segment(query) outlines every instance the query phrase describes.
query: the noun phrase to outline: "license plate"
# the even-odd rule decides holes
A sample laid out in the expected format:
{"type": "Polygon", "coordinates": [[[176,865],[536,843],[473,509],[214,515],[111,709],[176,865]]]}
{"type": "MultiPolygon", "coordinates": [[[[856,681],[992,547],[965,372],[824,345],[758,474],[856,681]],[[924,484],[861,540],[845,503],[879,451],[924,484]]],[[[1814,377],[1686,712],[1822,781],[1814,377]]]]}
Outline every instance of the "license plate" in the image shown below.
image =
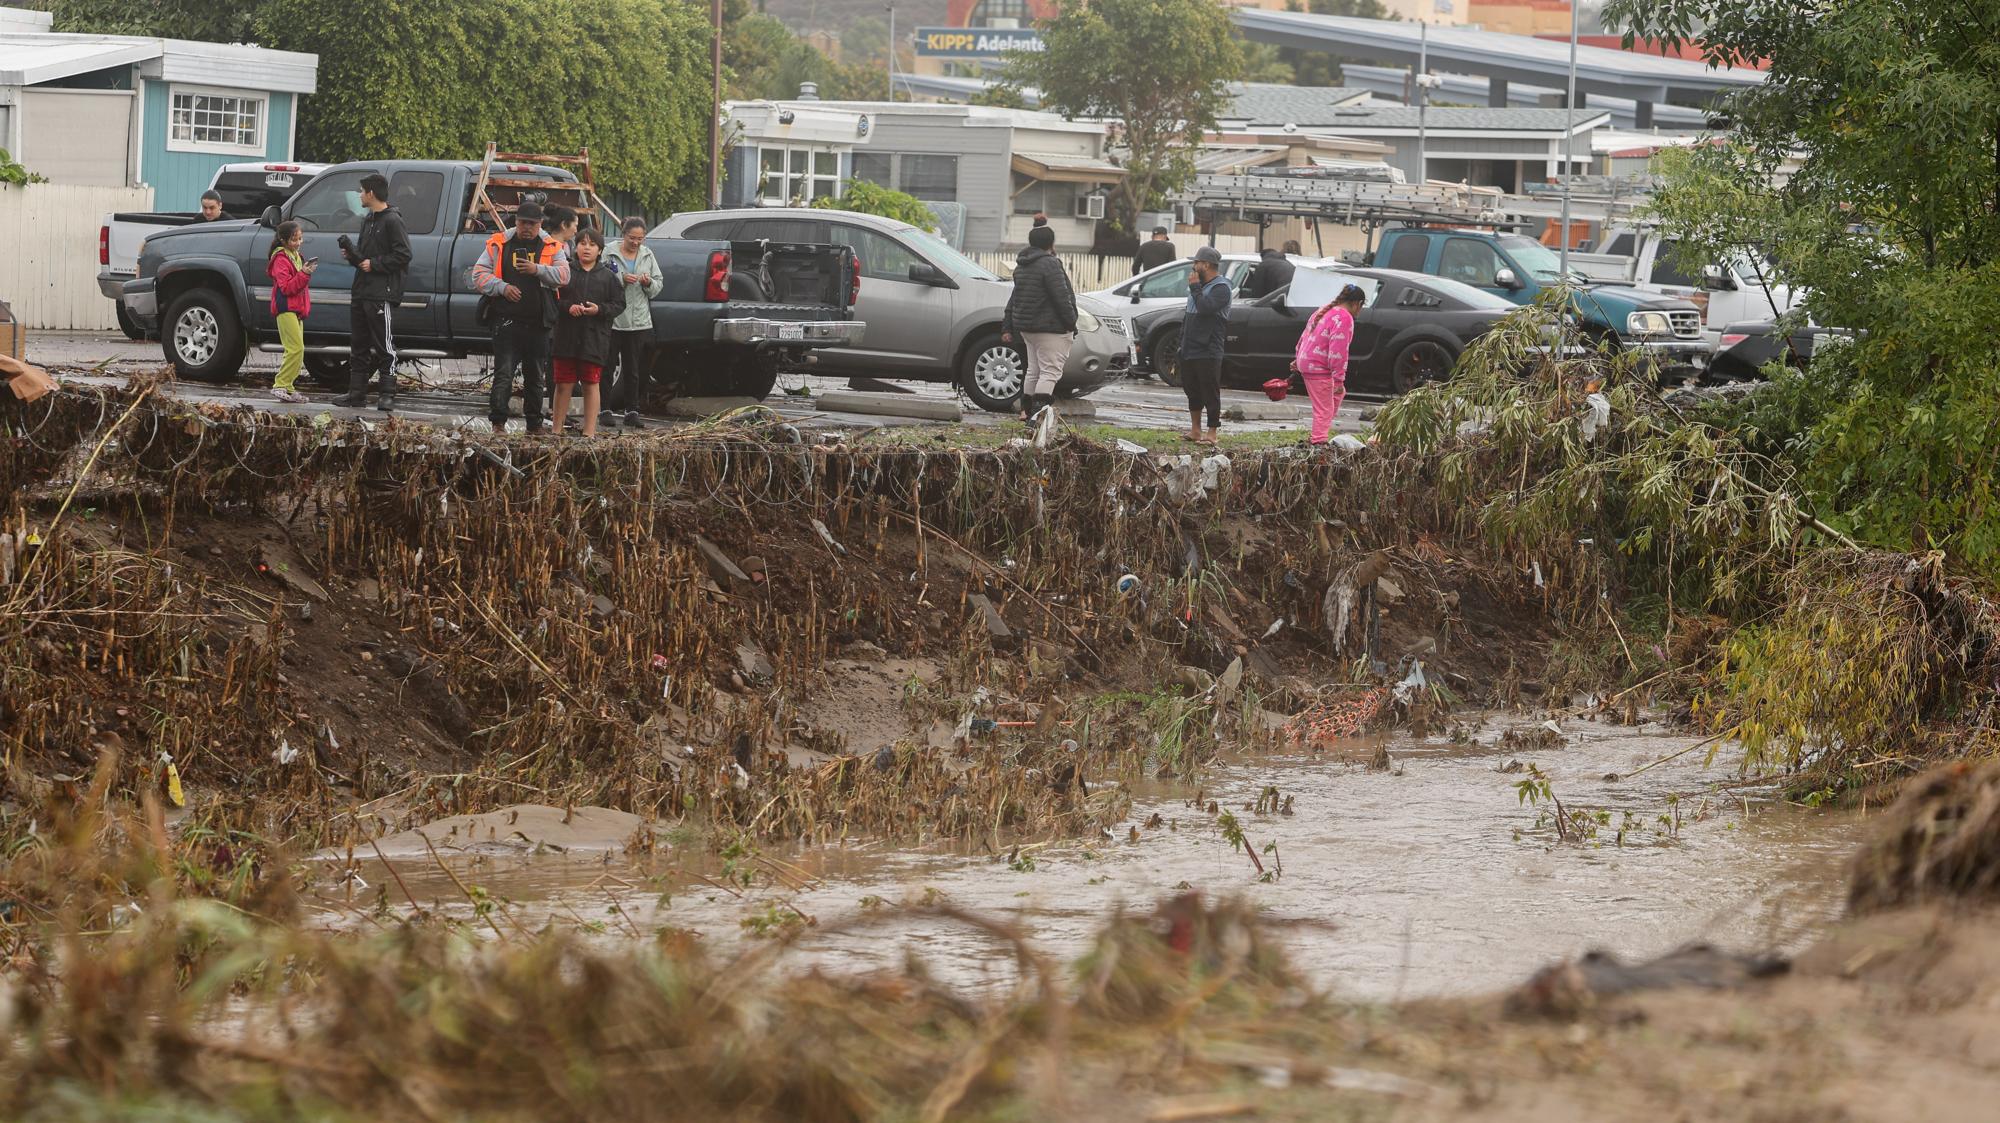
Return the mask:
{"type": "Polygon", "coordinates": [[[782,340],[803,340],[805,335],[804,325],[794,324],[780,324],[777,337],[782,340]]]}

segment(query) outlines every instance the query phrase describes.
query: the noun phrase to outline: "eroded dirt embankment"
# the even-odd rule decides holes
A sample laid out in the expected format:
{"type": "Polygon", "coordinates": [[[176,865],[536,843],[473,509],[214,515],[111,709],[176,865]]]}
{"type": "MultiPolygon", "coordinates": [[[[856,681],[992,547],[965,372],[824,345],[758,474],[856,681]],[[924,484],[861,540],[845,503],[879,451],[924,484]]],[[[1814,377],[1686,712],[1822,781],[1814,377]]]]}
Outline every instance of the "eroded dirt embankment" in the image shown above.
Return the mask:
{"type": "Polygon", "coordinates": [[[1073,442],[1045,451],[866,451],[804,444],[780,422],[751,421],[587,444],[460,439],[432,430],[196,410],[137,393],[62,392],[27,406],[0,399],[11,440],[0,453],[14,553],[2,625],[8,799],[28,807],[117,750],[120,790],[165,790],[167,765],[204,819],[266,838],[337,845],[431,818],[533,800],[734,824],[768,837],[824,839],[855,831],[964,835],[1020,828],[1076,832],[1123,810],[1066,782],[1063,738],[1086,740],[1086,769],[1187,769],[1223,720],[1270,732],[1280,716],[1332,702],[1368,646],[1368,600],[1356,576],[1385,575],[1375,651],[1396,675],[1418,659],[1453,698],[1537,691],[1549,605],[1582,584],[1588,562],[1540,557],[1540,588],[1523,562],[1458,534],[1458,513],[1431,504],[1421,465],[1368,455],[1347,460],[1269,453],[1204,470],[1073,442]],[[1004,766],[957,752],[973,715],[1040,723],[1004,766]]]}

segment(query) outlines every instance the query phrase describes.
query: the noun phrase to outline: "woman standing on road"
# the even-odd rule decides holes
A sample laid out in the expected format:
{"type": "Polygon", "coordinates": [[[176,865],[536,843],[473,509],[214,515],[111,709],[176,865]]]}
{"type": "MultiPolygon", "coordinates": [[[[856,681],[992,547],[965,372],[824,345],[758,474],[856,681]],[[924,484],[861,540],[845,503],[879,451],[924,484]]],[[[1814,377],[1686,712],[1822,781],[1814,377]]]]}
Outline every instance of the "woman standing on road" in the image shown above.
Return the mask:
{"type": "Polygon", "coordinates": [[[611,356],[613,319],[624,306],[625,293],[612,269],[602,261],[604,243],[602,235],[592,228],[578,232],[574,244],[575,269],[558,295],[558,314],[552,344],[555,391],[553,415],[560,424],[567,416],[572,387],[580,382],[584,386],[582,432],[585,437],[595,436],[599,419],[601,373],[611,356]]]}
{"type": "Polygon", "coordinates": [[[1343,400],[1350,348],[1354,333],[1354,318],[1367,300],[1361,287],[1350,284],[1344,287],[1333,301],[1317,311],[1302,334],[1296,347],[1292,369],[1302,376],[1311,402],[1312,416],[1309,443],[1314,447],[1324,446],[1343,400]]]}
{"type": "Polygon", "coordinates": [[[639,409],[645,394],[649,343],[654,332],[649,303],[664,289],[662,273],[654,251],[643,243],[647,227],[640,218],[627,218],[621,227],[621,241],[614,252],[614,264],[618,265],[625,300],[612,325],[616,366],[611,386],[605,393],[604,425],[615,424],[616,412],[623,410],[626,427],[636,428],[642,425],[639,409]]]}
{"type": "Polygon", "coordinates": [[[1011,342],[1016,334],[1021,335],[1027,359],[1022,396],[1023,419],[1032,423],[1039,410],[1051,407],[1072,347],[1078,320],[1076,297],[1061,260],[1052,253],[1056,233],[1049,226],[1031,228],[1028,248],[1019,253],[1012,290],[1003,318],[1003,341],[1011,342]]]}
{"type": "Polygon", "coordinates": [[[309,400],[294,389],[304,363],[303,319],[310,313],[310,278],[317,268],[317,261],[302,261],[299,251],[303,243],[303,230],[297,221],[285,221],[277,228],[269,253],[268,270],[273,286],[270,305],[284,350],[282,362],[270,392],[273,398],[290,403],[302,403],[309,400]]]}

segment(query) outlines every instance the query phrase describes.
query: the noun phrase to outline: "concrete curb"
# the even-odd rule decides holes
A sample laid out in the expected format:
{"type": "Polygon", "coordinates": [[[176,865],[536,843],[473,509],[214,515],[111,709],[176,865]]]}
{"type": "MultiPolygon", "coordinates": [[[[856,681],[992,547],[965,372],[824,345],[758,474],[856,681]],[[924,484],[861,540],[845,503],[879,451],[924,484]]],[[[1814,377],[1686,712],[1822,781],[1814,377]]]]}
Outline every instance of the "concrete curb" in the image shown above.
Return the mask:
{"type": "Polygon", "coordinates": [[[954,422],[962,420],[962,409],[956,401],[928,399],[852,391],[825,391],[818,396],[814,405],[820,411],[879,415],[954,422]]]}

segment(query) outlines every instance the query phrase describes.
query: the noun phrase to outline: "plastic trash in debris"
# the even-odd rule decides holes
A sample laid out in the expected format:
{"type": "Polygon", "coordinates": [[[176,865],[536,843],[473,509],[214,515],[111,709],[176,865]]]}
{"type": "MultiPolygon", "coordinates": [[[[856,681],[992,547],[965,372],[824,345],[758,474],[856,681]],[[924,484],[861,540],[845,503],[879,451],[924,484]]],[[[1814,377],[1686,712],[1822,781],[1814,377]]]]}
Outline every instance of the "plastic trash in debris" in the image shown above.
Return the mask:
{"type": "Polygon", "coordinates": [[[1332,443],[1338,448],[1347,451],[1361,451],[1366,449],[1367,444],[1351,434],[1339,434],[1332,439],[1332,443]]]}
{"type": "Polygon", "coordinates": [[[1128,596],[1138,592],[1141,587],[1141,581],[1135,574],[1125,573],[1118,578],[1115,585],[1116,589],[1119,594],[1128,596]]]}
{"type": "Polygon", "coordinates": [[[1545,583],[1543,573],[1538,561],[1533,562],[1533,579],[1535,587],[1540,588],[1545,587],[1545,583]]]}
{"type": "Polygon", "coordinates": [[[162,752],[159,758],[164,767],[165,793],[174,807],[184,807],[186,802],[182,782],[176,766],[169,754],[162,752]]]}
{"type": "Polygon", "coordinates": [[[1601,393],[1593,392],[1585,399],[1590,409],[1580,420],[1582,436],[1587,443],[1594,440],[1600,428],[1608,424],[1610,416],[1610,403],[1607,397],[1601,393]]]}
{"type": "Polygon", "coordinates": [[[1408,702],[1413,693],[1426,687],[1428,682],[1423,670],[1422,661],[1415,661],[1408,675],[1394,689],[1394,696],[1398,702],[1408,702]]]}
{"type": "Polygon", "coordinates": [[[1283,628],[1286,622],[1284,618],[1280,617],[1273,622],[1262,635],[1261,639],[1269,639],[1279,633],[1283,628]]]}
{"type": "Polygon", "coordinates": [[[1204,492],[1213,492],[1219,488],[1222,474],[1230,469],[1232,462],[1226,454],[1216,453],[1201,461],[1201,487],[1204,492]]]}
{"type": "Polygon", "coordinates": [[[1149,451],[1147,447],[1123,438],[1117,438],[1115,442],[1115,447],[1120,452],[1135,455],[1144,454],[1149,451]]]}
{"type": "Polygon", "coordinates": [[[299,751],[291,747],[287,739],[281,738],[277,747],[272,754],[274,761],[281,766],[289,765],[295,761],[300,755],[299,751]]]}
{"type": "Polygon", "coordinates": [[[1047,449],[1054,441],[1058,426],[1058,417],[1053,405],[1047,405],[1040,410],[1035,421],[1033,447],[1037,449],[1047,449]]]}

